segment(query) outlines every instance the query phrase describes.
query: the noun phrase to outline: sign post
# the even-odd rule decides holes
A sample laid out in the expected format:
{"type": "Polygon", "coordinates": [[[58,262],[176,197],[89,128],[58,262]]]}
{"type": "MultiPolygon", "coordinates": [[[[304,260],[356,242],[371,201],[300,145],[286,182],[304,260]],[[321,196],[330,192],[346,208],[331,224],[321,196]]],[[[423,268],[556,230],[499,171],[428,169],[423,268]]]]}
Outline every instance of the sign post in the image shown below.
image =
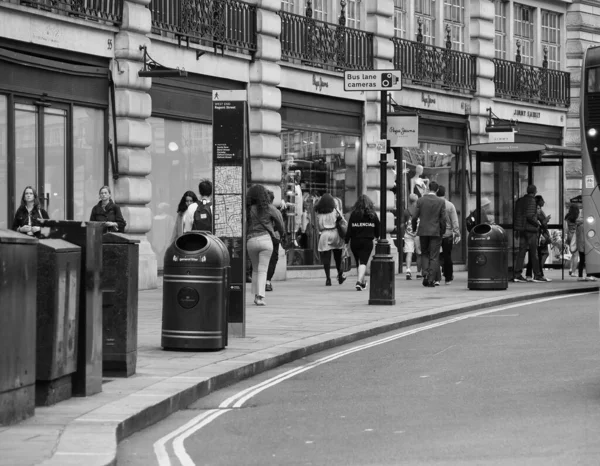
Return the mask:
{"type": "Polygon", "coordinates": [[[390,150],[390,142],[388,138],[387,106],[389,90],[402,90],[401,72],[397,70],[375,70],[371,71],[344,71],[344,90],[349,91],[381,91],[381,113],[380,118],[381,122],[380,139],[387,141],[380,152],[380,235],[371,264],[371,281],[369,301],[369,305],[395,305],[395,285],[394,262],[389,241],[387,239],[387,155],[390,150]]]}
{"type": "Polygon", "coordinates": [[[245,221],[245,201],[247,142],[247,92],[243,90],[213,90],[213,176],[214,234],[224,242],[230,255],[230,279],[228,317],[228,331],[231,336],[245,337],[245,272],[246,268],[245,221]]]}

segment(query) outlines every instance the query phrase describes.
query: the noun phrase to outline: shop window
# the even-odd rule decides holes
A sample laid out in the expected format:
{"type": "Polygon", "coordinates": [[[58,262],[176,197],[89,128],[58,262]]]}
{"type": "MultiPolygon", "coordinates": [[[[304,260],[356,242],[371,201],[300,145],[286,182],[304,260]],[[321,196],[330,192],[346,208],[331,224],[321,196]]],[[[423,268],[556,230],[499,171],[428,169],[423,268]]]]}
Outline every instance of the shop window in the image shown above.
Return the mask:
{"type": "Polygon", "coordinates": [[[514,33],[515,41],[519,40],[521,44],[520,50],[522,59],[522,63],[526,64],[533,65],[534,39],[534,8],[514,3],[514,33]]]}
{"type": "Polygon", "coordinates": [[[9,229],[12,225],[12,218],[9,223],[8,214],[8,206],[6,200],[9,199],[8,184],[8,149],[7,106],[7,100],[6,96],[0,95],[0,229],[9,229]]]}
{"type": "Polygon", "coordinates": [[[495,30],[495,38],[494,42],[495,48],[495,57],[501,59],[506,59],[507,53],[507,44],[506,40],[507,32],[507,10],[508,2],[497,1],[494,3],[495,7],[495,16],[494,20],[495,30]]]}
{"type": "Polygon", "coordinates": [[[98,201],[99,188],[105,184],[104,174],[105,170],[105,110],[80,107],[74,107],[73,112],[73,173],[74,195],[74,211],[73,219],[78,220],[88,220],[93,207],[98,201]]]}
{"type": "Polygon", "coordinates": [[[152,183],[152,200],[150,204],[153,214],[152,228],[148,236],[150,242],[157,257],[158,267],[162,269],[164,252],[170,243],[177,215],[178,204],[186,191],[192,191],[198,195],[198,182],[203,179],[212,179],[212,125],[158,118],[149,118],[152,130],[152,143],[149,149],[152,159],[152,174],[148,176],[152,183]]]}
{"type": "Polygon", "coordinates": [[[355,136],[347,136],[318,132],[286,129],[282,131],[282,168],[281,193],[286,205],[284,212],[285,218],[286,232],[292,240],[293,247],[288,256],[288,265],[316,265],[320,263],[318,248],[318,232],[316,226],[316,216],[314,208],[320,197],[326,192],[338,199],[340,209],[345,212],[353,206],[345,204],[346,157],[352,157],[355,161],[360,147],[360,138],[355,136]]]}
{"type": "Polygon", "coordinates": [[[407,0],[394,0],[394,33],[395,37],[402,38],[406,38],[406,32],[407,4],[407,0]]]}
{"type": "Polygon", "coordinates": [[[560,16],[558,13],[542,10],[542,45],[547,47],[548,59],[548,68],[553,69],[560,69],[560,16]]]}

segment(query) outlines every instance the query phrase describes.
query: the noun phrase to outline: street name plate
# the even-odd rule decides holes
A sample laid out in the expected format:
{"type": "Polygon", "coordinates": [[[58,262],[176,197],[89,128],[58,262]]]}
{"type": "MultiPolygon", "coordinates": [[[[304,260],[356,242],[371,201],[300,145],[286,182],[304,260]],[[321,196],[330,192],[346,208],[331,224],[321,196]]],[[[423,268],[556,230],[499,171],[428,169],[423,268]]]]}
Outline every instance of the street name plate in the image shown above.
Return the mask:
{"type": "Polygon", "coordinates": [[[402,90],[401,70],[383,70],[361,71],[352,70],[344,72],[344,91],[385,91],[402,90]]]}

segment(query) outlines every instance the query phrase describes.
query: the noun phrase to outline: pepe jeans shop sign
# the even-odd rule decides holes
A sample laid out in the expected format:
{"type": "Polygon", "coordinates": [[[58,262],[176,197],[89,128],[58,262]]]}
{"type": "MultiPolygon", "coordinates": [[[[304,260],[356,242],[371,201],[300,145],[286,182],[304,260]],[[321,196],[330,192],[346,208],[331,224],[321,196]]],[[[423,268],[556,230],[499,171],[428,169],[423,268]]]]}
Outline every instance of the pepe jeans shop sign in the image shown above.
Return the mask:
{"type": "Polygon", "coordinates": [[[391,147],[419,147],[418,126],[419,121],[418,116],[396,116],[390,115],[388,118],[387,133],[390,140],[391,147]]]}

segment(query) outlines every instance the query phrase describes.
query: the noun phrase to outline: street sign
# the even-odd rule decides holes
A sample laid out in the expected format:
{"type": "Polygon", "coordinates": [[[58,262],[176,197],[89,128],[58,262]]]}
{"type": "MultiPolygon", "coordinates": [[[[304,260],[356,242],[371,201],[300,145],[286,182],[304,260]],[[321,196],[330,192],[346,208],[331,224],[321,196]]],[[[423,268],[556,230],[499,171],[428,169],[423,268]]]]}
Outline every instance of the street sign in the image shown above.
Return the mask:
{"type": "Polygon", "coordinates": [[[383,70],[361,71],[344,71],[344,91],[387,91],[402,90],[401,70],[383,70]]]}
{"type": "Polygon", "coordinates": [[[383,139],[381,139],[375,141],[376,149],[378,153],[387,153],[387,140],[383,139]]]}
{"type": "Polygon", "coordinates": [[[388,116],[387,125],[388,136],[391,142],[391,147],[419,147],[419,116],[400,116],[394,115],[392,116],[388,116]]]}

